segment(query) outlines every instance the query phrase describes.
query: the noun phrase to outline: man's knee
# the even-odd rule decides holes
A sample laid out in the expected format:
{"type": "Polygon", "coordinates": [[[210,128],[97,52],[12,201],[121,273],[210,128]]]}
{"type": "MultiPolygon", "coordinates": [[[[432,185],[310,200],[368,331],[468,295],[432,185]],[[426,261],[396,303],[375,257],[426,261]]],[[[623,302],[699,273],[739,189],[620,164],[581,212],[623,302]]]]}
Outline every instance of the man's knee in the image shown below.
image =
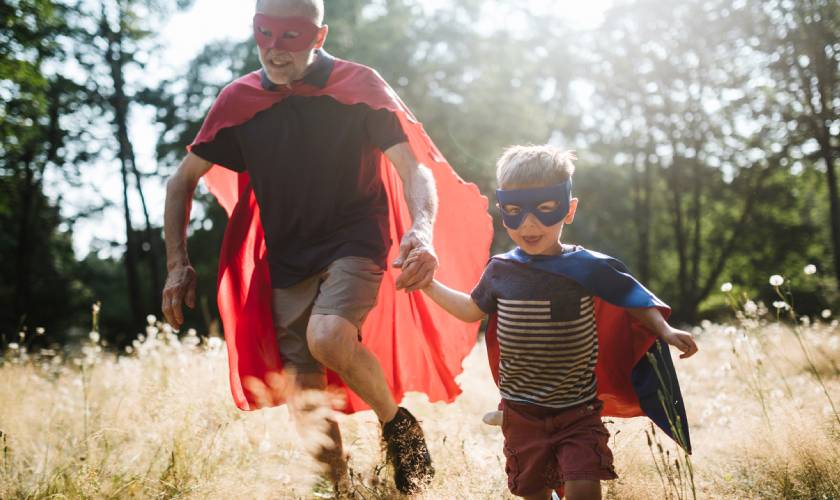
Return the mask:
{"type": "Polygon", "coordinates": [[[330,315],[311,315],[307,332],[307,340],[309,349],[315,359],[332,370],[341,373],[346,369],[353,357],[355,351],[358,347],[358,329],[349,321],[338,316],[330,315]]]}

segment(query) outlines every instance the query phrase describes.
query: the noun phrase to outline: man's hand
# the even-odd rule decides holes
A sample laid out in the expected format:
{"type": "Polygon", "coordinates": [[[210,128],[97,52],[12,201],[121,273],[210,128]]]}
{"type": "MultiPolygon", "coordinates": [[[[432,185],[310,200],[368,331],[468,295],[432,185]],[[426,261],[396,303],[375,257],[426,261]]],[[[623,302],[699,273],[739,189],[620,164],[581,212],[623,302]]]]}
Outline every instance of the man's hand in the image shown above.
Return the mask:
{"type": "Polygon", "coordinates": [[[393,262],[394,266],[403,270],[396,282],[397,290],[405,289],[408,293],[427,287],[432,281],[438,266],[438,260],[431,243],[431,230],[426,231],[413,228],[403,236],[400,247],[400,256],[393,262]]]}
{"type": "Polygon", "coordinates": [[[195,308],[196,290],[196,284],[197,280],[196,273],[193,267],[189,265],[180,265],[172,268],[169,272],[163,292],[162,305],[162,311],[167,322],[176,330],[180,329],[184,322],[182,306],[184,303],[193,310],[195,308]]]}
{"type": "Polygon", "coordinates": [[[660,336],[666,343],[679,349],[682,353],[680,356],[681,359],[687,358],[698,352],[698,348],[692,335],[688,332],[671,327],[660,336]]]}

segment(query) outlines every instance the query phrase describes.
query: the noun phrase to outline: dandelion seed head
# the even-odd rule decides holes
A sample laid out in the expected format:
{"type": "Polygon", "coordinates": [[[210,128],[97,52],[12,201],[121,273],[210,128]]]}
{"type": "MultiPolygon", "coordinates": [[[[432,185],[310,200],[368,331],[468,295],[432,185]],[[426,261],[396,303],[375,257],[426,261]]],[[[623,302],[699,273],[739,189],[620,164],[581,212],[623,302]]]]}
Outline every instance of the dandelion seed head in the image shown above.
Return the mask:
{"type": "Polygon", "coordinates": [[[758,307],[756,303],[751,300],[748,300],[744,305],[744,311],[749,315],[754,315],[758,312],[758,307]]]}
{"type": "Polygon", "coordinates": [[[720,287],[721,292],[726,293],[728,293],[732,291],[733,287],[732,283],[728,282],[725,283],[720,287]]]}
{"type": "Polygon", "coordinates": [[[778,287],[784,284],[784,279],[782,276],[778,275],[774,275],[770,277],[769,281],[770,285],[775,286],[773,287],[778,287]]]}
{"type": "Polygon", "coordinates": [[[712,322],[706,319],[706,320],[701,321],[701,327],[704,329],[708,329],[712,326],[712,322]]]}
{"type": "Polygon", "coordinates": [[[42,335],[45,333],[45,329],[42,327],[37,327],[36,330],[36,334],[38,335],[42,335]]]}
{"type": "Polygon", "coordinates": [[[92,310],[93,314],[97,314],[100,312],[101,306],[99,302],[92,304],[92,310]]]}
{"type": "Polygon", "coordinates": [[[784,301],[774,301],[772,305],[775,309],[779,310],[783,309],[787,310],[790,306],[784,301]]]}
{"type": "Polygon", "coordinates": [[[816,273],[817,272],[817,268],[814,264],[809,264],[804,267],[804,273],[807,275],[812,275],[816,273]]]}
{"type": "Polygon", "coordinates": [[[9,349],[14,350],[18,350],[19,348],[19,344],[17,343],[9,343],[8,345],[9,349]]]}
{"type": "Polygon", "coordinates": [[[827,319],[831,317],[832,315],[832,314],[831,310],[827,309],[825,309],[821,312],[821,316],[823,319],[827,319]]]}
{"type": "Polygon", "coordinates": [[[157,319],[156,319],[155,315],[151,314],[148,314],[146,318],[148,325],[153,325],[155,324],[157,319]]]}
{"type": "Polygon", "coordinates": [[[99,342],[100,338],[101,338],[99,333],[95,331],[91,331],[88,336],[91,341],[97,343],[95,342],[99,342]]]}

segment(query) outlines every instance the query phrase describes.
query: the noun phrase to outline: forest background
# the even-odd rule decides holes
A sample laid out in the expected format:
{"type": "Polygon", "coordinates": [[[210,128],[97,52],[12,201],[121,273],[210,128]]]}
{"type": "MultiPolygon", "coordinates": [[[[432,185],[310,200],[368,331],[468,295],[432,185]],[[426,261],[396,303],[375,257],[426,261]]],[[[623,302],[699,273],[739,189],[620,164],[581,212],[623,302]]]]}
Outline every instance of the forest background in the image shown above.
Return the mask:
{"type": "MultiPolygon", "coordinates": [[[[688,324],[731,314],[719,288],[772,302],[776,293],[766,278],[773,273],[789,277],[798,313],[816,317],[837,303],[840,278],[840,208],[837,173],[840,150],[840,5],[831,0],[629,0],[612,2],[595,26],[573,25],[564,15],[563,2],[466,0],[425,3],[418,0],[326,0],[330,53],[375,67],[414,111],[457,172],[492,199],[495,159],[507,144],[548,142],[578,151],[575,191],[582,207],[564,239],[621,258],[639,278],[674,308],[676,321],[688,324]]],[[[161,49],[163,20],[194,5],[192,1],[86,0],[1,0],[0,15],[0,352],[24,335],[27,345],[68,345],[88,336],[91,304],[102,302],[100,330],[104,342],[125,347],[158,311],[165,269],[160,216],[148,192],[160,189],[181,159],[219,90],[237,76],[260,67],[252,39],[220,40],[204,47],[177,77],[162,79],[149,74],[161,49]],[[132,126],[138,116],[149,116],[157,141],[155,166],[140,167],[132,126]],[[84,249],[73,243],[80,223],[101,225],[84,249]]],[[[187,314],[187,326],[203,334],[218,332],[215,292],[218,251],[227,218],[219,205],[202,189],[190,228],[189,251],[199,277],[199,307],[187,314]]],[[[506,251],[509,241],[499,230],[493,251],[506,251]]]]}

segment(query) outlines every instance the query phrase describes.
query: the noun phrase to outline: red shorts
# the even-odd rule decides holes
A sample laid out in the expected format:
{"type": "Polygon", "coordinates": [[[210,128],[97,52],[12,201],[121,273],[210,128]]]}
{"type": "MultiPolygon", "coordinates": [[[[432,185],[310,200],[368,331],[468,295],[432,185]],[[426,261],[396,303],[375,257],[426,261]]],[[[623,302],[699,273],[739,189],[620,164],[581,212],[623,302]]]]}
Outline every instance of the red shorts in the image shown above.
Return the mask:
{"type": "Polygon", "coordinates": [[[561,488],[563,482],[573,480],[609,480],[617,478],[613,465],[613,457],[608,445],[609,433],[600,418],[603,403],[599,400],[560,410],[503,400],[501,405],[503,413],[502,429],[504,437],[504,450],[509,489],[514,495],[521,496],[531,495],[547,489],[561,488]]]}

